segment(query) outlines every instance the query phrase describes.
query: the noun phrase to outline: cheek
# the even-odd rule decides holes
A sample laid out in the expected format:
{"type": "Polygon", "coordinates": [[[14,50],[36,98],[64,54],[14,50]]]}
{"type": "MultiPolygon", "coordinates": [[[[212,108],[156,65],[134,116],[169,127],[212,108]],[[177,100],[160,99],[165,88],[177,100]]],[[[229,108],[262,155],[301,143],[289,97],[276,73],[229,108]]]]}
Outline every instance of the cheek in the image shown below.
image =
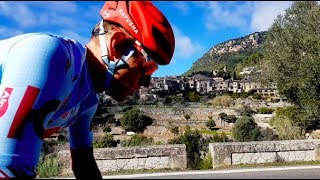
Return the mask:
{"type": "Polygon", "coordinates": [[[130,88],[137,88],[139,80],[140,80],[141,76],[141,71],[139,71],[136,69],[131,69],[129,70],[125,70],[119,71],[117,75],[115,75],[115,79],[116,79],[120,82],[126,86],[130,88]]]}

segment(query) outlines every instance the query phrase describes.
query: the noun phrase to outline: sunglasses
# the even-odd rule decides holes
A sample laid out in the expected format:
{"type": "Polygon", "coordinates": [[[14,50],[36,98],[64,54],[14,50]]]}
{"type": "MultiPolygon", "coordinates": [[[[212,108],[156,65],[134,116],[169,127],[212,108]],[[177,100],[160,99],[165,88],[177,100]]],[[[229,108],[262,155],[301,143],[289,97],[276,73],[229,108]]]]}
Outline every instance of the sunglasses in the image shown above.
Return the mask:
{"type": "Polygon", "coordinates": [[[144,75],[146,76],[150,76],[158,69],[158,65],[155,62],[146,52],[141,45],[141,43],[140,42],[136,40],[134,44],[135,47],[138,51],[140,53],[143,55],[145,60],[142,65],[144,71],[144,75]]]}

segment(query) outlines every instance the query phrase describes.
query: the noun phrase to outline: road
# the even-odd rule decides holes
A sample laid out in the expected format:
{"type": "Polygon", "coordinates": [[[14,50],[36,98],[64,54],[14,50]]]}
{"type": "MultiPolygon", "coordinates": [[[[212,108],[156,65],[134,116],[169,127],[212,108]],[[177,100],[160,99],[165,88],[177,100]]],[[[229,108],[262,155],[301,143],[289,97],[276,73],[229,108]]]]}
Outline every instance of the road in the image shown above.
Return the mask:
{"type": "Polygon", "coordinates": [[[103,176],[104,179],[320,179],[320,165],[310,165],[308,166],[303,166],[281,167],[255,168],[241,169],[216,170],[196,171],[187,171],[164,173],[141,174],[125,175],[103,176]]]}

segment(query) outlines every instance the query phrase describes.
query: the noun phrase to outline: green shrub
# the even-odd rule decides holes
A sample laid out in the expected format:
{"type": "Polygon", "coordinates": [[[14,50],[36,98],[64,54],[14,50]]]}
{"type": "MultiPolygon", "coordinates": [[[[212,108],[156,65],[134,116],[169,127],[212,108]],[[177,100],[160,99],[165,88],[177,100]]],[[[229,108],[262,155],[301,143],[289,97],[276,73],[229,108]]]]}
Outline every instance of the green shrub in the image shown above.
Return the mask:
{"type": "Polygon", "coordinates": [[[170,126],[169,129],[170,132],[176,135],[179,135],[179,127],[177,126],[170,126]]]}
{"type": "Polygon", "coordinates": [[[37,176],[39,176],[41,178],[51,178],[59,175],[60,171],[59,170],[59,165],[58,160],[55,154],[49,154],[47,155],[42,155],[40,158],[40,160],[37,167],[37,176]]]}
{"type": "Polygon", "coordinates": [[[241,109],[240,110],[240,115],[242,116],[246,116],[251,117],[255,112],[251,107],[247,105],[243,105],[241,109]]]}
{"type": "Polygon", "coordinates": [[[232,102],[232,100],[231,96],[227,95],[224,95],[220,96],[216,96],[213,100],[212,102],[213,106],[229,107],[230,107],[230,106],[232,102]]]}
{"type": "Polygon", "coordinates": [[[126,111],[120,120],[121,126],[122,127],[126,130],[128,131],[139,132],[143,132],[147,126],[152,124],[153,120],[149,117],[144,115],[139,109],[134,108],[127,111],[126,111]]]}
{"type": "Polygon", "coordinates": [[[103,128],[103,132],[107,133],[110,132],[111,132],[111,127],[110,126],[106,126],[103,128]]]}
{"type": "Polygon", "coordinates": [[[104,118],[106,123],[115,123],[116,119],[114,118],[115,116],[115,114],[108,114],[104,116],[104,118]]]}
{"type": "Polygon", "coordinates": [[[274,131],[274,130],[267,127],[266,129],[260,129],[260,135],[259,140],[264,141],[280,140],[279,139],[278,135],[274,131]]]}
{"type": "Polygon", "coordinates": [[[113,135],[106,133],[108,134],[105,134],[103,138],[99,140],[94,142],[93,144],[95,148],[100,148],[115,147],[119,144],[119,140],[114,140],[114,139],[113,135]]]}
{"type": "Polygon", "coordinates": [[[198,102],[200,100],[200,96],[198,92],[194,91],[190,92],[188,94],[188,100],[192,102],[198,102]]]}
{"type": "Polygon", "coordinates": [[[154,143],[154,142],[153,138],[149,138],[145,136],[138,134],[133,135],[130,139],[126,140],[124,140],[121,142],[121,146],[125,147],[132,146],[144,146],[153,145],[154,143]]]}
{"type": "Polygon", "coordinates": [[[234,115],[228,115],[225,119],[226,122],[231,123],[235,123],[238,118],[234,115]]]}
{"type": "Polygon", "coordinates": [[[213,130],[216,125],[215,121],[211,119],[212,120],[208,120],[206,123],[206,126],[211,130],[213,130]]]}
{"type": "Polygon", "coordinates": [[[204,144],[201,144],[201,135],[198,130],[191,130],[189,126],[188,125],[183,135],[180,135],[179,137],[171,139],[168,142],[168,144],[184,144],[186,145],[187,157],[187,167],[191,169],[197,169],[199,164],[201,160],[200,156],[200,152],[203,148],[204,144]]]}
{"type": "Polygon", "coordinates": [[[184,118],[187,120],[189,120],[191,117],[191,115],[189,114],[184,114],[184,118]]]}
{"type": "Polygon", "coordinates": [[[211,143],[216,142],[228,142],[229,140],[229,139],[225,132],[218,133],[220,132],[215,131],[215,133],[213,133],[211,137],[209,142],[211,143]]]}
{"type": "Polygon", "coordinates": [[[243,116],[236,121],[232,129],[232,134],[233,138],[237,141],[243,142],[248,141],[257,141],[260,135],[260,131],[257,125],[257,124],[252,117],[244,116],[243,116]]]}
{"type": "Polygon", "coordinates": [[[213,164],[212,157],[210,153],[208,153],[205,157],[205,158],[200,161],[199,164],[198,169],[202,170],[206,170],[211,169],[213,168],[213,164]]]}
{"type": "Polygon", "coordinates": [[[275,110],[270,108],[262,107],[261,107],[257,109],[257,113],[262,114],[272,114],[275,110]]]}
{"type": "Polygon", "coordinates": [[[254,94],[251,96],[253,99],[260,100],[262,99],[262,95],[258,94],[254,94]]]}
{"type": "Polygon", "coordinates": [[[300,127],[296,126],[294,126],[289,118],[285,116],[274,116],[276,117],[272,117],[269,123],[271,126],[275,128],[280,140],[288,140],[299,139],[303,139],[304,137],[304,132],[300,127]]]}

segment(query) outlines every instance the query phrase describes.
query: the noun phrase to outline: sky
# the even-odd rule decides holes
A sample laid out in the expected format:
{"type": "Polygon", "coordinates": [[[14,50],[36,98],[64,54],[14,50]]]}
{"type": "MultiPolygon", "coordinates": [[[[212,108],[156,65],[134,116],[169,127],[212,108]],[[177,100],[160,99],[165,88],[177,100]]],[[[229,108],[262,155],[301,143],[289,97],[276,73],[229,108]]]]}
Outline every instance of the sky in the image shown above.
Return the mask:
{"type": "MultiPolygon", "coordinates": [[[[272,24],[277,15],[284,13],[286,9],[290,7],[293,1],[152,1],[163,13],[172,25],[175,37],[175,49],[173,57],[169,65],[161,66],[153,75],[153,77],[160,77],[178,75],[182,74],[191,68],[193,63],[199,59],[215,45],[234,38],[242,37],[255,32],[266,31],[272,24]]],[[[24,33],[43,32],[55,34],[68,37],[77,40],[83,45],[87,43],[90,37],[93,26],[102,19],[99,14],[100,9],[103,5],[105,1],[0,1],[0,40],[24,33]]]]}

